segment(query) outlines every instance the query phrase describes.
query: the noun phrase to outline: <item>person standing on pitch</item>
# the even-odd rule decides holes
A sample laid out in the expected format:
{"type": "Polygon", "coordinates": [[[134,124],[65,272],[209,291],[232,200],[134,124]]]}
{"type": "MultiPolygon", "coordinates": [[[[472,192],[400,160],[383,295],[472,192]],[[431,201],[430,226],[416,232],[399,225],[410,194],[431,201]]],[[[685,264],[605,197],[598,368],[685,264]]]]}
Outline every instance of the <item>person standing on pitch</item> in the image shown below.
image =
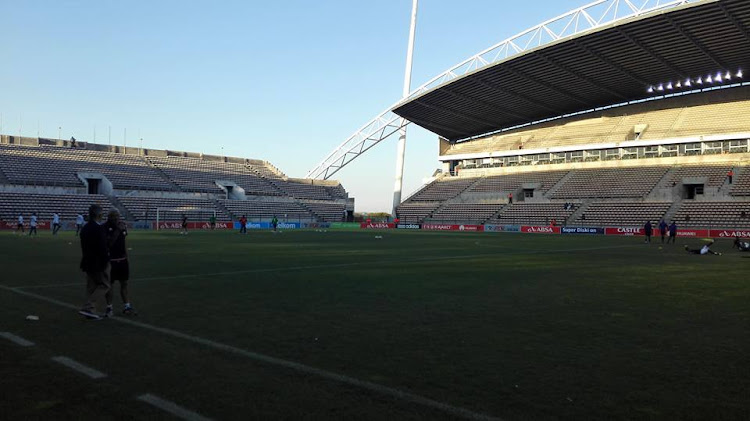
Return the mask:
{"type": "MultiPolygon", "coordinates": [[[[120,284],[120,295],[124,305],[122,313],[125,315],[137,315],[131,304],[128,297],[129,264],[128,260],[126,244],[126,238],[128,234],[127,225],[120,218],[120,214],[115,210],[111,210],[108,215],[108,219],[104,226],[107,234],[107,245],[109,250],[110,274],[111,287],[118,280],[120,284]]],[[[110,288],[105,295],[106,299],[107,305],[104,317],[111,317],[113,314],[113,288],[110,288]]]]}
{"type": "Polygon", "coordinates": [[[186,215],[187,214],[182,214],[182,222],[181,226],[182,226],[181,234],[183,234],[187,235],[188,233],[188,225],[187,221],[188,219],[186,215]]]}
{"type": "Polygon", "coordinates": [[[24,225],[24,219],[21,213],[18,217],[17,227],[15,233],[17,234],[19,230],[20,230],[22,234],[25,232],[24,225]]]}
{"type": "Polygon", "coordinates": [[[37,236],[37,216],[35,212],[33,212],[30,218],[30,227],[29,236],[33,235],[32,234],[33,232],[34,236],[37,236]]]}
{"type": "Polygon", "coordinates": [[[240,233],[242,234],[246,234],[247,232],[247,219],[245,215],[241,215],[243,216],[239,219],[240,227],[240,233]]]}
{"type": "Polygon", "coordinates": [[[58,232],[60,229],[60,218],[59,214],[56,212],[54,213],[53,214],[53,218],[52,222],[53,230],[52,234],[56,236],[58,232]]]}
{"type": "Polygon", "coordinates": [[[80,231],[84,224],[84,219],[83,215],[79,213],[76,217],[76,232],[75,236],[78,236],[80,231]]]}
{"type": "Polygon", "coordinates": [[[276,216],[274,214],[272,221],[271,221],[274,233],[275,232],[277,232],[278,220],[276,216]]]}
{"type": "Polygon", "coordinates": [[[80,266],[81,270],[86,273],[86,283],[87,299],[79,314],[91,319],[101,319],[96,310],[97,304],[106,300],[106,295],[110,288],[109,272],[109,255],[105,228],[97,222],[101,218],[102,208],[95,204],[90,206],[88,213],[88,223],[81,229],[80,236],[82,255],[80,266]]]}
{"type": "Polygon", "coordinates": [[[665,239],[667,232],[668,226],[666,222],[665,222],[663,218],[658,225],[661,237],[661,239],[662,245],[665,241],[665,239]]]}
{"type": "Polygon", "coordinates": [[[677,231],[677,227],[675,221],[673,220],[669,227],[669,237],[667,240],[667,244],[671,243],[670,242],[671,240],[672,244],[675,244],[677,231]]]}
{"type": "Polygon", "coordinates": [[[645,243],[649,243],[651,242],[652,230],[652,225],[650,221],[647,221],[644,227],[644,233],[646,237],[645,243]]]}

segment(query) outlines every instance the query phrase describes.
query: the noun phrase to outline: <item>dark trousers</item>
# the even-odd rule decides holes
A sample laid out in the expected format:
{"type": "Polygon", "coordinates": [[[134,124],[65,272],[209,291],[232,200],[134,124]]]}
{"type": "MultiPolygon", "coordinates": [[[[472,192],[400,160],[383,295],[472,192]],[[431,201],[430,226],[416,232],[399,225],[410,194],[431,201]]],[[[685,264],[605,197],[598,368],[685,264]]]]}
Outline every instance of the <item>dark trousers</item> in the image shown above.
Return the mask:
{"type": "Polygon", "coordinates": [[[667,240],[667,244],[671,243],[669,242],[671,241],[674,245],[676,240],[676,235],[674,235],[670,234],[667,240]]]}
{"type": "Polygon", "coordinates": [[[247,229],[246,224],[241,224],[240,231],[240,233],[246,233],[247,231],[247,229]]]}
{"type": "Polygon", "coordinates": [[[76,234],[74,235],[78,236],[80,231],[82,227],[82,225],[78,224],[76,224],[76,234]]]}
{"type": "Polygon", "coordinates": [[[56,235],[60,229],[61,227],[61,225],[59,224],[53,224],[53,235],[56,235]]]}
{"type": "Polygon", "coordinates": [[[32,234],[37,235],[37,227],[33,226],[31,226],[28,235],[31,236],[32,234]]]}

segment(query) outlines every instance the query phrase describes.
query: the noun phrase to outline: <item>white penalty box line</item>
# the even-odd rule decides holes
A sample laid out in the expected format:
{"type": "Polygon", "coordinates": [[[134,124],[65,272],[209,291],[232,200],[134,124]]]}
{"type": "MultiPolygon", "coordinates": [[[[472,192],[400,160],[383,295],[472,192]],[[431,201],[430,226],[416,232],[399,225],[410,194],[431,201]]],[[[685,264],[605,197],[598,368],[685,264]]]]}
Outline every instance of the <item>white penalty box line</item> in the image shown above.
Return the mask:
{"type": "Polygon", "coordinates": [[[56,362],[73,370],[83,374],[93,379],[99,379],[107,377],[106,374],[93,368],[87,366],[68,357],[62,356],[51,357],[51,360],[56,362]]]}
{"type": "Polygon", "coordinates": [[[184,420],[191,421],[212,421],[211,419],[203,416],[195,412],[182,407],[170,401],[161,398],[152,394],[142,394],[135,399],[144,402],[184,420]]]}
{"type": "Polygon", "coordinates": [[[13,334],[9,332],[0,332],[0,337],[2,337],[20,346],[25,347],[30,347],[35,345],[34,343],[23,338],[19,336],[13,334]]]}
{"type": "MultiPolygon", "coordinates": [[[[269,356],[211,340],[183,333],[172,329],[160,327],[123,318],[112,318],[111,320],[165,335],[185,340],[211,348],[242,356],[257,361],[293,370],[303,374],[315,376],[356,387],[383,395],[431,408],[459,417],[472,420],[501,420],[499,418],[455,406],[419,395],[379,384],[362,380],[288,360],[269,356]]],[[[48,297],[6,286],[0,284],[0,289],[10,292],[50,303],[62,307],[78,311],[78,306],[48,297]]]]}

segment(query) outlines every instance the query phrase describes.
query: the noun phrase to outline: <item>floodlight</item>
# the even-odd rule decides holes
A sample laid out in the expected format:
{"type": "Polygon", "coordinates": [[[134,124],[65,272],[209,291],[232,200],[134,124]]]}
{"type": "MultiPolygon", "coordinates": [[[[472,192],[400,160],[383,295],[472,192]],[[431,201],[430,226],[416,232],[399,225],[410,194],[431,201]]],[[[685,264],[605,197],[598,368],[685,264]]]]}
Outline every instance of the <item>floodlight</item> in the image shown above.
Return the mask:
{"type": "Polygon", "coordinates": [[[677,88],[681,88],[682,86],[682,85],[681,81],[678,81],[675,86],[677,88]]]}
{"type": "Polygon", "coordinates": [[[659,91],[664,91],[664,87],[663,84],[660,84],[657,89],[659,91]]]}
{"type": "Polygon", "coordinates": [[[737,74],[738,79],[739,78],[743,78],[743,74],[741,69],[740,69],[737,74]]]}
{"type": "Polygon", "coordinates": [[[687,87],[691,87],[692,83],[691,84],[691,79],[687,78],[689,79],[686,79],[685,86],[687,87]]]}
{"type": "Polygon", "coordinates": [[[701,77],[699,77],[696,81],[697,84],[702,85],[703,83],[703,81],[701,77]]]}
{"type": "Polygon", "coordinates": [[[713,83],[713,81],[711,75],[708,75],[706,79],[706,82],[709,83],[713,83]]]}
{"type": "Polygon", "coordinates": [[[714,80],[717,82],[723,82],[722,78],[722,74],[721,73],[717,73],[717,74],[714,80]]]}
{"type": "Polygon", "coordinates": [[[725,80],[731,80],[732,77],[731,72],[727,71],[724,77],[725,80]]]}
{"type": "Polygon", "coordinates": [[[647,89],[648,94],[649,93],[653,93],[654,91],[654,90],[653,86],[649,86],[647,89]]]}

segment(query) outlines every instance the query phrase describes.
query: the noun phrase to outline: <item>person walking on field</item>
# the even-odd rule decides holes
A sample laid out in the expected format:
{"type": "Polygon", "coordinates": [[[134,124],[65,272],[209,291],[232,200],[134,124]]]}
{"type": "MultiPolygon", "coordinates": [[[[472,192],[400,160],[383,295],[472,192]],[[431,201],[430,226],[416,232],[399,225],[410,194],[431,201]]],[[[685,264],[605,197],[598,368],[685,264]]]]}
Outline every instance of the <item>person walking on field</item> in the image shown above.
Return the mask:
{"type": "Polygon", "coordinates": [[[102,208],[95,204],[90,206],[88,223],[83,227],[80,233],[82,256],[80,268],[86,275],[86,289],[87,295],[86,302],[78,313],[90,319],[100,319],[101,317],[97,312],[97,305],[106,301],[106,295],[110,288],[109,271],[110,263],[105,228],[97,222],[101,218],[102,208]]]}
{"type": "Polygon", "coordinates": [[[645,243],[651,243],[652,229],[652,225],[650,221],[647,221],[644,227],[644,233],[646,238],[645,243]]]}
{"type": "Polygon", "coordinates": [[[53,214],[53,218],[52,222],[53,230],[52,234],[57,236],[58,230],[59,232],[61,226],[60,222],[60,218],[59,214],[56,212],[54,213],[53,214]]]}
{"type": "Polygon", "coordinates": [[[29,236],[33,235],[32,234],[33,232],[34,236],[37,236],[37,216],[35,212],[31,214],[30,221],[30,227],[29,236]]]}
{"type": "Polygon", "coordinates": [[[107,242],[109,250],[110,274],[110,281],[112,286],[106,294],[107,307],[104,316],[110,318],[113,314],[113,285],[117,280],[120,284],[120,294],[124,307],[122,313],[125,315],[137,315],[131,304],[128,295],[129,265],[126,244],[126,238],[128,233],[126,224],[120,218],[120,214],[115,210],[111,210],[108,215],[108,219],[105,225],[107,242]]]}
{"type": "Polygon", "coordinates": [[[665,238],[667,233],[668,227],[667,223],[666,223],[663,218],[658,225],[661,237],[661,239],[662,245],[665,241],[665,238]]]}
{"type": "Polygon", "coordinates": [[[84,224],[84,219],[83,215],[79,213],[76,217],[76,232],[75,236],[78,236],[84,224]]]}
{"type": "Polygon", "coordinates": [[[674,245],[676,240],[677,229],[676,222],[674,221],[673,220],[669,227],[669,236],[667,240],[667,244],[671,243],[669,242],[671,241],[674,245]]]}
{"type": "Polygon", "coordinates": [[[25,231],[24,226],[24,219],[21,213],[18,217],[17,227],[15,231],[16,235],[20,229],[22,235],[25,231]]]}
{"type": "Polygon", "coordinates": [[[240,233],[242,234],[246,234],[247,232],[247,219],[245,215],[241,215],[243,216],[239,219],[240,227],[240,233]]]}

